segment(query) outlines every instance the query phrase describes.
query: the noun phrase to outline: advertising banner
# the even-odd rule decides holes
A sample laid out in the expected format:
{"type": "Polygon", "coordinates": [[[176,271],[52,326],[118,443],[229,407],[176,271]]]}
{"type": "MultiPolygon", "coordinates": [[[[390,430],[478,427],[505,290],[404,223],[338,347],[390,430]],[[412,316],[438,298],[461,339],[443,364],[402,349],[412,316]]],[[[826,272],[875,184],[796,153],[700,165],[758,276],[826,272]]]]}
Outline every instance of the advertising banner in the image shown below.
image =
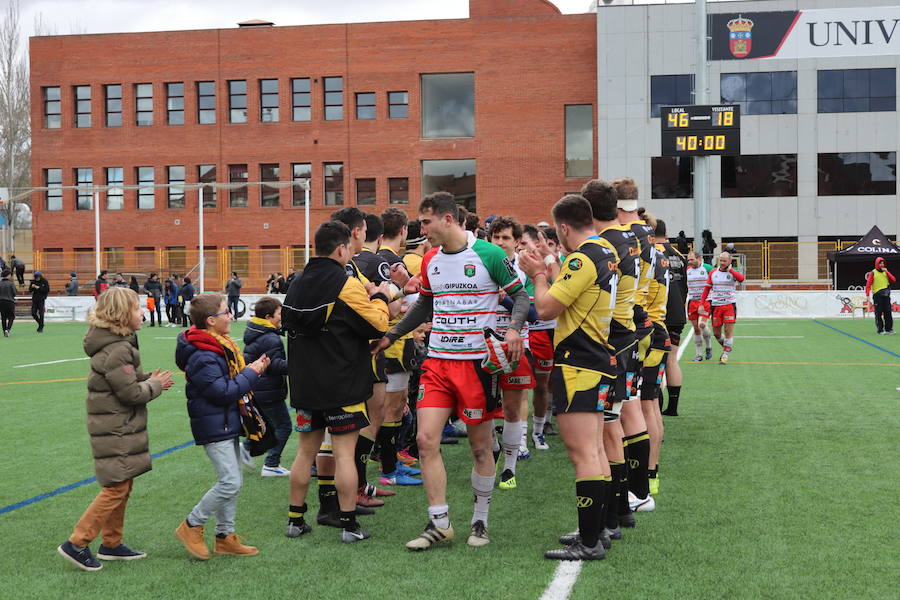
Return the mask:
{"type": "Polygon", "coordinates": [[[888,55],[900,55],[900,6],[884,6],[791,11],[712,14],[708,17],[709,60],[790,59],[888,55]]]}

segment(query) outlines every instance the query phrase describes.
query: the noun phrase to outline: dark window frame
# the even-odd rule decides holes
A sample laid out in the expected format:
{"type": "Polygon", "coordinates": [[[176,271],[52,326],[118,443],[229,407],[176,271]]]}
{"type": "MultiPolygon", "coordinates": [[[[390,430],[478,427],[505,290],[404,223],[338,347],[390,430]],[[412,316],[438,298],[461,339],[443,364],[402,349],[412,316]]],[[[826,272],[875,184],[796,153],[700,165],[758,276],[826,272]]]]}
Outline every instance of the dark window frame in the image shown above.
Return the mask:
{"type": "Polygon", "coordinates": [[[376,94],[375,92],[355,92],[356,110],[356,120],[375,120],[377,115],[376,94]],[[360,100],[364,100],[363,104],[360,100]]]}
{"type": "Polygon", "coordinates": [[[185,191],[186,175],[187,170],[185,165],[166,165],[167,191],[167,208],[172,209],[182,209],[186,208],[186,193],[185,191]],[[173,177],[173,169],[181,169],[181,178],[173,177]]]}
{"type": "MultiPolygon", "coordinates": [[[[594,170],[595,151],[594,146],[594,129],[593,104],[566,104],[564,107],[564,138],[565,158],[564,165],[566,178],[589,178],[593,176],[594,170]],[[570,109],[577,109],[585,110],[589,113],[590,127],[589,137],[590,141],[590,159],[587,165],[582,164],[583,159],[578,159],[574,155],[570,155],[570,150],[574,152],[574,148],[570,144],[570,109]]],[[[575,116],[573,115],[571,124],[574,125],[575,116]]]]}
{"type": "Polygon", "coordinates": [[[261,123],[274,123],[279,121],[280,116],[279,112],[280,94],[280,84],[279,79],[260,79],[258,82],[259,91],[260,111],[259,115],[261,123]],[[265,91],[265,87],[273,81],[275,85],[275,92],[265,91]]]}
{"type": "MultiPolygon", "coordinates": [[[[476,83],[475,73],[470,71],[461,72],[435,73],[420,73],[421,134],[421,138],[432,139],[449,139],[472,138],[476,137],[477,125],[475,94],[476,83]],[[437,83],[439,77],[468,76],[471,81],[471,98],[466,93],[467,101],[471,100],[471,107],[467,103],[465,108],[471,108],[471,122],[466,114],[464,119],[459,119],[454,123],[450,123],[446,117],[442,123],[434,122],[432,117],[431,102],[432,90],[444,87],[437,83]]],[[[435,106],[441,103],[436,100],[435,106]]]]}
{"type": "Polygon", "coordinates": [[[720,99],[723,104],[736,104],[741,106],[741,115],[748,115],[797,114],[797,71],[777,71],[720,73],[720,99]],[[740,82],[740,89],[729,90],[729,96],[723,90],[731,85],[727,81],[740,82]],[[779,93],[779,89],[785,89],[785,85],[790,87],[791,94],[779,93]]]}
{"type": "Polygon", "coordinates": [[[89,84],[85,85],[73,85],[74,117],[75,122],[74,124],[75,128],[90,128],[92,125],[92,86],[89,84]],[[86,89],[86,97],[82,95],[86,89]]]}
{"type": "Polygon", "coordinates": [[[797,197],[798,193],[798,171],[797,154],[779,153],[777,154],[763,154],[732,156],[723,156],[721,160],[720,197],[727,198],[797,197]]]}
{"type": "Polygon", "coordinates": [[[174,126],[185,125],[185,93],[184,82],[165,82],[166,98],[166,103],[167,125],[174,126]],[[180,94],[172,92],[178,90],[176,86],[180,86],[180,94]]]}
{"type": "Polygon", "coordinates": [[[203,207],[213,209],[217,208],[217,189],[215,185],[217,181],[217,165],[214,164],[210,165],[197,165],[197,177],[198,183],[214,184],[209,186],[204,186],[203,195],[203,207]]]}
{"type": "Polygon", "coordinates": [[[331,76],[327,77],[323,77],[323,82],[324,96],[323,100],[324,112],[324,120],[329,121],[338,121],[344,119],[344,80],[343,76],[331,76]],[[339,87],[333,87],[335,82],[340,83],[339,87]],[[329,85],[333,86],[329,89],[329,85]]]}
{"type": "Polygon", "coordinates": [[[687,156],[662,156],[651,158],[651,199],[660,199],[693,198],[693,157],[687,156]],[[664,163],[669,163],[674,167],[676,175],[675,181],[667,181],[662,179],[661,172],[665,168],[664,163]]]}
{"type": "MultiPolygon", "coordinates": [[[[297,184],[299,181],[308,180],[310,187],[312,180],[312,163],[291,163],[291,175],[293,184],[292,189],[292,206],[297,207],[305,206],[306,197],[304,188],[297,184]],[[298,174],[303,172],[302,167],[305,167],[306,178],[298,174]]],[[[312,202],[312,193],[310,190],[310,198],[312,202]]]]}
{"type": "Polygon", "coordinates": [[[105,167],[104,170],[106,186],[107,186],[106,195],[106,210],[124,210],[125,206],[124,187],[124,167],[105,167]],[[111,177],[111,171],[118,170],[119,178],[115,179],[111,177]],[[118,198],[118,206],[114,207],[111,203],[111,198],[118,198]],[[119,187],[114,187],[117,183],[119,187]]]}
{"type": "Polygon", "coordinates": [[[121,127],[123,124],[123,106],[122,104],[123,84],[104,84],[105,127],[121,127]],[[118,88],[118,96],[110,95],[114,88],[118,88]]]}
{"type": "Polygon", "coordinates": [[[666,74],[664,75],[652,75],[650,79],[650,118],[660,118],[660,106],[681,105],[692,105],[695,101],[695,79],[693,74],[666,74]],[[671,86],[671,94],[662,94],[663,88],[671,86]]]}
{"type": "Polygon", "coordinates": [[[897,151],[877,152],[870,152],[836,153],[818,153],[817,158],[818,178],[817,195],[823,197],[832,196],[895,195],[897,190],[897,151]],[[891,172],[893,179],[873,179],[872,165],[877,162],[872,159],[880,155],[884,155],[883,162],[891,172]],[[829,171],[829,163],[837,165],[837,160],[841,160],[841,166],[845,172],[829,171]],[[850,165],[864,164],[868,165],[868,172],[864,173],[862,169],[850,165]],[[865,161],[853,160],[865,157],[865,161]],[[868,175],[868,180],[864,179],[862,175],[868,175]]]}
{"type": "Polygon", "coordinates": [[[86,168],[74,168],[74,177],[76,185],[76,210],[93,210],[93,168],[88,167],[86,168]],[[88,178],[83,177],[84,172],[88,174],[88,178]]]}
{"type": "Polygon", "coordinates": [[[61,90],[60,86],[44,86],[42,89],[43,102],[44,124],[44,129],[59,129],[62,127],[61,96],[61,90]],[[55,89],[55,93],[51,92],[55,89]]]}
{"type": "Polygon", "coordinates": [[[215,81],[197,81],[195,87],[197,98],[197,123],[201,125],[208,125],[215,124],[217,120],[217,111],[216,102],[217,90],[215,81]],[[209,98],[212,98],[211,107],[207,106],[209,98]],[[211,86],[211,93],[203,93],[209,91],[211,86]],[[212,120],[208,120],[211,115],[212,120]]]}
{"type": "Polygon", "coordinates": [[[356,206],[373,206],[377,204],[377,182],[376,178],[367,177],[365,178],[355,178],[356,194],[356,206]]]}
{"type": "Polygon", "coordinates": [[[247,80],[228,80],[227,85],[229,105],[229,123],[236,124],[248,123],[248,105],[247,80]],[[243,92],[234,90],[242,84],[243,88],[243,92]]]}
{"type": "Polygon", "coordinates": [[[137,187],[137,194],[136,205],[138,210],[155,210],[156,198],[155,176],[156,171],[154,166],[135,166],[135,179],[137,187]],[[148,172],[150,175],[149,179],[145,176],[148,172]]]}
{"type": "Polygon", "coordinates": [[[388,177],[389,203],[391,205],[409,205],[409,177],[388,177]]]}
{"type": "MultiPolygon", "coordinates": [[[[267,185],[264,183],[260,187],[260,206],[269,208],[280,206],[280,187],[276,185],[267,185]]],[[[259,166],[259,178],[260,182],[280,182],[280,163],[261,163],[259,166]],[[268,173],[274,166],[274,178],[268,173]]]]}
{"type": "Polygon", "coordinates": [[[896,111],[896,68],[885,68],[853,69],[821,69],[817,71],[817,114],[860,112],[889,112],[896,111]],[[877,74],[884,78],[879,81],[888,82],[892,93],[872,95],[872,77],[877,74]],[[829,90],[829,79],[832,85],[837,83],[840,79],[840,92],[829,90]]]}
{"type": "Polygon", "coordinates": [[[344,164],[341,162],[325,162],[323,165],[323,178],[324,182],[323,189],[325,206],[344,206],[344,164]],[[339,174],[329,174],[329,168],[338,167],[339,174]],[[334,194],[332,201],[329,201],[329,194],[334,194]]]}
{"type": "Polygon", "coordinates": [[[44,206],[46,211],[54,212],[63,210],[62,168],[43,168],[44,182],[44,186],[48,188],[45,192],[45,201],[44,206]],[[58,174],[58,178],[51,179],[51,171],[54,175],[58,174]]]}
{"type": "Polygon", "coordinates": [[[409,91],[398,90],[396,91],[387,91],[388,109],[388,118],[393,119],[404,119],[408,118],[409,102],[409,91]],[[400,102],[395,101],[395,95],[403,93],[404,97],[400,102]]]}
{"type": "Polygon", "coordinates": [[[291,78],[291,85],[292,121],[299,122],[310,121],[312,116],[312,97],[311,78],[291,78]],[[305,113],[305,118],[298,118],[298,114],[303,117],[305,113]]]}
{"type": "Polygon", "coordinates": [[[235,187],[229,187],[229,208],[248,208],[249,204],[248,200],[248,187],[246,184],[249,180],[248,164],[242,163],[228,165],[228,184],[243,183],[246,185],[235,187]],[[244,174],[241,177],[240,173],[244,174]]]}
{"type": "Polygon", "coordinates": [[[135,126],[154,126],[153,83],[135,83],[133,87],[135,102],[134,108],[135,112],[135,126]],[[142,101],[149,100],[149,109],[145,108],[141,110],[142,101]],[[142,95],[142,90],[149,90],[149,95],[142,95]]]}

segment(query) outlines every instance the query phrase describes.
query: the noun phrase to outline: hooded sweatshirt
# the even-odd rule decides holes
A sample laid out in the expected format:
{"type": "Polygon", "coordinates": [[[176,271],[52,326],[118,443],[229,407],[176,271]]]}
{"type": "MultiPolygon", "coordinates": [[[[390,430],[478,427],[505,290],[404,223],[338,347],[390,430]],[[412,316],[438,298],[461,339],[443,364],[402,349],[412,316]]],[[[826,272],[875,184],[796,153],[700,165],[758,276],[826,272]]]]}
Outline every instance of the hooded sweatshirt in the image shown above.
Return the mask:
{"type": "Polygon", "coordinates": [[[875,260],[875,269],[866,274],[866,288],[865,290],[866,296],[875,295],[890,295],[890,285],[896,282],[896,278],[888,271],[883,257],[877,257],[875,260]]]}

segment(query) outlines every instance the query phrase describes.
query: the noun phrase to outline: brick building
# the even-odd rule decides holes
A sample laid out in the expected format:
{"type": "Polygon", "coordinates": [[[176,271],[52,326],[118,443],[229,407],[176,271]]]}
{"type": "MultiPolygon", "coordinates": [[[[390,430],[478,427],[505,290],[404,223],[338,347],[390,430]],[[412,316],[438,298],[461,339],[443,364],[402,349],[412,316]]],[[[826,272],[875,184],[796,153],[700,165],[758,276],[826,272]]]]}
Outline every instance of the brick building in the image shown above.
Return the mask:
{"type": "Polygon", "coordinates": [[[93,276],[94,216],[89,185],[113,186],[100,192],[100,226],[104,268],[187,270],[197,261],[198,190],[177,187],[203,181],[238,184],[230,189],[219,188],[204,210],[208,289],[219,286],[222,274],[235,268],[251,276],[250,286],[258,289],[269,271],[283,270],[302,255],[304,217],[303,194],[299,187],[239,185],[244,182],[311,180],[311,231],[342,203],[379,213],[392,204],[413,211],[422,194],[449,188],[481,215],[513,212],[526,222],[548,219],[550,205],[564,193],[576,190],[596,172],[597,35],[595,14],[563,15],[545,0],[470,0],[469,19],[278,27],[256,21],[234,29],[35,37],[30,42],[33,147],[32,185],[59,188],[33,194],[35,264],[53,272],[78,268],[84,277],[93,276]]]}

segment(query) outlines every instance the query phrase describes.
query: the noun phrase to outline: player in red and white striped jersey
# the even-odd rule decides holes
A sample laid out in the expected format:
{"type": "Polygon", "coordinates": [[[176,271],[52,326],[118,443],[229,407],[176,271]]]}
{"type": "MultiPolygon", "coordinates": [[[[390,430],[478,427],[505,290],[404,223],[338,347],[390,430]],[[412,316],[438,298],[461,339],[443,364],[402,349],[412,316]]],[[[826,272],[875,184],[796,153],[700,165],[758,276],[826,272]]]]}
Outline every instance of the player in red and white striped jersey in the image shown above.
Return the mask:
{"type": "MultiPolygon", "coordinates": [[[[733,335],[736,318],[736,289],[737,283],[743,282],[745,278],[743,274],[733,269],[731,265],[731,255],[727,252],[722,252],[719,256],[718,267],[709,273],[707,282],[701,299],[705,302],[708,298],[711,304],[713,335],[723,347],[723,352],[719,361],[723,365],[727,363],[729,354],[733,347],[733,335]]],[[[700,311],[707,311],[707,306],[701,306],[700,311]]]]}

